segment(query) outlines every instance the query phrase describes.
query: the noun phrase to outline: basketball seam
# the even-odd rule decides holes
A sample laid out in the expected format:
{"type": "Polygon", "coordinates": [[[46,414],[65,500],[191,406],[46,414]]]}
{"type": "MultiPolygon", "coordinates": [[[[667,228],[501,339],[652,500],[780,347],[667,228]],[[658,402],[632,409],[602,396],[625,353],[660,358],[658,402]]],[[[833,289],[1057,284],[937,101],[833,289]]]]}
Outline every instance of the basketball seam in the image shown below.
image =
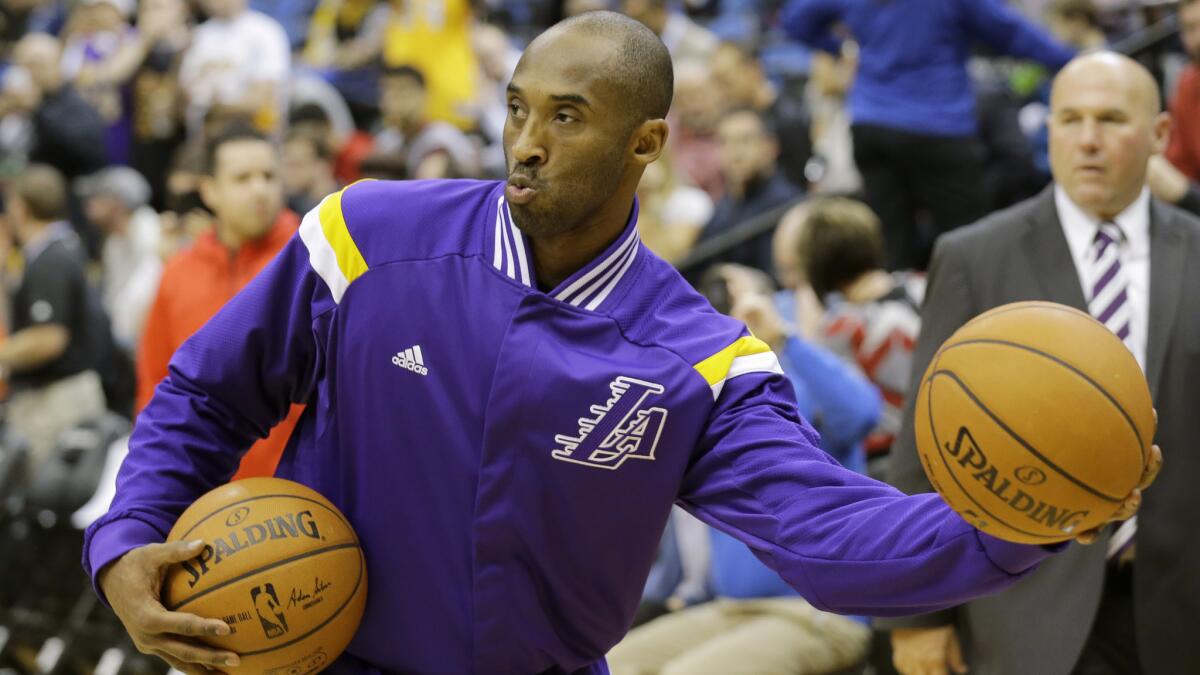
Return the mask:
{"type": "MultiPolygon", "coordinates": [[[[1109,502],[1118,504],[1124,501],[1124,497],[1114,497],[1100,491],[1070,474],[1043,455],[1013,430],[989,409],[983,403],[957,374],[950,370],[939,370],[931,375],[931,379],[939,375],[944,375],[950,377],[958,383],[966,395],[990,418],[1023,447],[1038,459],[1068,480],[1092,495],[1109,502]]],[[[929,407],[932,409],[932,393],[929,407]]]]}
{"type": "MultiPolygon", "coordinates": [[[[1125,420],[1134,434],[1140,447],[1144,449],[1145,443],[1137,426],[1118,401],[1102,386],[1087,374],[1061,358],[1033,347],[1005,340],[990,338],[974,338],[958,342],[940,351],[949,351],[960,346],[971,344],[992,344],[1003,345],[1020,349],[1036,354],[1057,363],[1079,376],[1091,385],[1105,397],[1117,410],[1125,420]]],[[[1142,464],[1144,469],[1145,463],[1143,458],[1142,464]]]]}
{"type": "Polygon", "coordinates": [[[346,542],[301,553],[233,577],[200,592],[190,596],[185,600],[167,608],[170,611],[177,611],[195,600],[249,577],[299,560],[329,552],[359,546],[357,542],[346,542]]]}
{"type": "MultiPolygon", "coordinates": [[[[930,432],[933,437],[937,456],[944,464],[948,475],[955,483],[963,494],[983,512],[997,522],[1015,531],[1033,538],[1052,540],[1059,539],[1056,535],[1038,534],[1024,530],[1009,523],[1004,519],[997,516],[975,498],[959,480],[954,471],[950,466],[941,450],[941,443],[935,426],[933,422],[933,409],[932,392],[930,388],[928,405],[930,432]]],[[[942,371],[937,371],[927,379],[927,383],[931,383],[933,378],[942,371]]],[[[964,386],[964,391],[971,395],[969,390],[964,386]]],[[[953,372],[945,371],[952,376],[953,372]]]]}
{"type": "Polygon", "coordinates": [[[322,503],[321,501],[304,496],[282,493],[267,494],[248,497],[222,506],[208,513],[198,520],[184,533],[177,540],[185,540],[197,528],[207,520],[224,510],[252,501],[277,497],[290,498],[309,502],[317,505],[328,511],[341,521],[346,527],[357,543],[357,536],[348,520],[337,510],[336,505],[322,503]],[[328,508],[332,505],[333,509],[328,508]]]}
{"type": "Polygon", "coordinates": [[[1091,315],[1076,308],[1048,301],[1031,300],[1029,301],[1019,301],[987,310],[971,319],[960,328],[965,328],[982,320],[988,319],[1015,311],[1022,311],[1033,307],[1075,315],[1080,315],[1096,321],[1091,315]]]}

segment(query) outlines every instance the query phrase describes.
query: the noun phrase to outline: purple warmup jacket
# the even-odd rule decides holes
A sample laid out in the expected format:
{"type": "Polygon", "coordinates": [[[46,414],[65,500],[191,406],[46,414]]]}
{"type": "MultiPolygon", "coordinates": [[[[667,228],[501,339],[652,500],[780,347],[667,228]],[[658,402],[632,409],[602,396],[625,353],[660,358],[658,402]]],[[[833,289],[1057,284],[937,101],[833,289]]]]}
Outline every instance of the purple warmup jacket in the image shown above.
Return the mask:
{"type": "Polygon", "coordinates": [[[635,208],[623,233],[599,256],[548,293],[537,289],[529,242],[513,224],[498,181],[362,182],[329,197],[305,217],[298,234],[260,275],[179,349],[152,400],[139,417],[110,511],[87,531],[83,564],[90,575],[136,546],[162,541],[178,516],[195,498],[232,477],[241,454],[283,417],[294,401],[308,404],[277,473],[313,487],[339,506],[356,529],[366,555],[370,594],[361,628],[336,670],[436,674],[607,673],[602,657],[623,636],[632,618],[673,502],[746,544],[812,604],[828,611],[867,615],[922,614],[1009,586],[1049,554],[1044,548],[1005,543],[974,530],[933,494],[910,496],[841,467],[820,449],[817,433],[797,414],[792,388],[770,350],[739,323],[717,313],[667,264],[640,245],[635,208]]]}

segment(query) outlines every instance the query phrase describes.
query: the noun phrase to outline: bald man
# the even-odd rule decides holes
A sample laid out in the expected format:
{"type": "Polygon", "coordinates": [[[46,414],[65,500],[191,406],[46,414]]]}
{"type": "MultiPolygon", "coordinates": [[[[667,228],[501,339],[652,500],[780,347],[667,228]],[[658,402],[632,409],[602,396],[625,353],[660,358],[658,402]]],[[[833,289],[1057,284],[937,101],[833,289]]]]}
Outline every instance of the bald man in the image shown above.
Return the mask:
{"type": "MultiPolygon", "coordinates": [[[[893,628],[894,662],[903,675],[932,675],[969,670],[974,675],[1174,675],[1200,672],[1200,641],[1196,640],[1200,601],[1200,540],[1193,535],[1200,518],[1200,492],[1192,483],[1200,473],[1200,453],[1194,452],[1200,435],[1200,294],[1200,220],[1152,197],[1145,185],[1148,161],[1164,148],[1170,120],[1160,109],[1156,82],[1140,64],[1116,53],[1095,53],[1071,61],[1054,80],[1049,121],[1049,148],[1054,184],[1040,195],[940,239],[935,250],[913,369],[915,383],[942,341],[972,316],[1001,304],[1024,300],[1051,300],[1090,312],[1122,337],[1147,375],[1158,413],[1157,441],[1165,448],[1167,470],[1146,497],[1138,521],[1104,533],[1102,545],[1069,548],[1006,592],[941,613],[883,623],[893,628]]],[[[911,401],[904,417],[906,425],[893,448],[892,483],[910,493],[931,490],[916,456],[911,401]]]]}
{"type": "MultiPolygon", "coordinates": [[[[511,78],[504,135],[507,181],[362,182],[324,200],[271,265],[176,352],[170,372],[138,419],[111,508],[87,533],[84,565],[139,647],[192,674],[238,664],[238,655],[200,646],[194,637],[257,630],[250,604],[231,604],[219,619],[161,606],[158,591],[166,566],[198,556],[207,570],[234,558],[243,541],[160,543],[187,504],[232,475],[241,453],[297,403],[307,404],[277,473],[315,487],[343,510],[362,542],[370,588],[362,625],[334,672],[604,674],[604,655],[625,633],[634,615],[668,515],[676,501],[708,523],[746,542],[816,607],[857,614],[922,612],[1006,587],[1052,553],[1041,547],[1005,543],[975,531],[934,495],[911,497],[840,466],[819,449],[816,433],[797,414],[794,392],[769,346],[715,311],[637,238],[635,190],[643,171],[664,149],[672,87],[670,54],[651,30],[618,14],[597,11],[557,25],[531,43],[511,78]]],[[[305,607],[290,603],[279,610],[289,626],[313,625],[305,607]]],[[[282,599],[313,583],[302,570],[294,586],[279,575],[273,581],[282,599]]],[[[217,583],[201,575],[193,589],[200,594],[217,583]]]]}

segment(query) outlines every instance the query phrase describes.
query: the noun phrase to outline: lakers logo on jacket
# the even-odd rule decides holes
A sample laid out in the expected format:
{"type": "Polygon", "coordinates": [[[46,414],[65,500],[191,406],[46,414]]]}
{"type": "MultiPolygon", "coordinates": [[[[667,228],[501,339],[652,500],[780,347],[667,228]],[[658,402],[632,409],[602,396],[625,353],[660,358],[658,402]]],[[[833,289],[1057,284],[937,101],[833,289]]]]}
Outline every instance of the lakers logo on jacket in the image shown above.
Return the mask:
{"type": "Polygon", "coordinates": [[[578,418],[579,429],[575,436],[560,434],[554,437],[559,447],[551,453],[555,459],[601,469],[616,470],[628,459],[652,460],[668,411],[660,407],[642,408],[648,397],[664,394],[662,385],[620,375],[608,384],[612,395],[604,404],[589,406],[591,416],[578,418]]]}

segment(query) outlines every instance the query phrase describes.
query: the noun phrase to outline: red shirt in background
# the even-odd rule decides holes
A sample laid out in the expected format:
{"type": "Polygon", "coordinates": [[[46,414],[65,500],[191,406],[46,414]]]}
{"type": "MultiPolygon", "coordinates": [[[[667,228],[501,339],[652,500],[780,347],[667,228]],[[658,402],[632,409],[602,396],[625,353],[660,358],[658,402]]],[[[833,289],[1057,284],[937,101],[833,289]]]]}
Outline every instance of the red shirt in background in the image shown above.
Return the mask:
{"type": "MultiPolygon", "coordinates": [[[[226,248],[211,230],[200,236],[192,246],[176,254],[167,263],[138,348],[136,361],[138,386],[136,408],[139,412],[149,401],[156,387],[167,375],[169,362],[176,349],[265,267],[298,230],[299,217],[285,209],[263,239],[246,243],[235,253],[226,248]]],[[[294,404],[285,419],[272,430],[268,437],[254,444],[243,458],[234,480],[256,476],[271,476],[304,407],[294,404]]]]}
{"type": "Polygon", "coordinates": [[[1180,74],[1170,106],[1173,126],[1166,154],[1167,160],[1194,182],[1200,182],[1200,66],[1192,62],[1180,74]]]}

